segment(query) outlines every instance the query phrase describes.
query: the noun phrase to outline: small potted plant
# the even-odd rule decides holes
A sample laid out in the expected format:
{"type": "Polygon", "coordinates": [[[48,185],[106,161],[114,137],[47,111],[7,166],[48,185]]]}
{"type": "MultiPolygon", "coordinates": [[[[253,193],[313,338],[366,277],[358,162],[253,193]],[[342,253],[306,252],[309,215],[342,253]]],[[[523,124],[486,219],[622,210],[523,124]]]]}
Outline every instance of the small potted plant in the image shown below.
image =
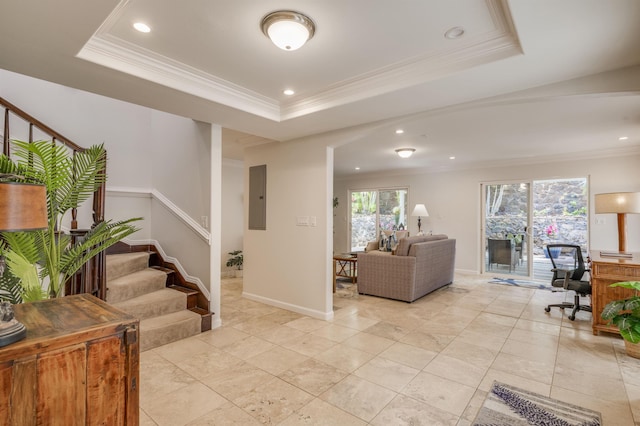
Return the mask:
{"type": "Polygon", "coordinates": [[[635,290],[634,295],[625,299],[610,301],[604,308],[601,314],[602,318],[609,321],[618,327],[621,335],[625,342],[626,351],[629,356],[636,358],[640,358],[640,281],[629,281],[611,284],[610,287],[620,287],[635,290]]]}
{"type": "Polygon", "coordinates": [[[240,250],[236,250],[228,253],[229,257],[226,264],[227,267],[236,267],[235,274],[236,277],[242,277],[243,257],[243,252],[240,250]]]}

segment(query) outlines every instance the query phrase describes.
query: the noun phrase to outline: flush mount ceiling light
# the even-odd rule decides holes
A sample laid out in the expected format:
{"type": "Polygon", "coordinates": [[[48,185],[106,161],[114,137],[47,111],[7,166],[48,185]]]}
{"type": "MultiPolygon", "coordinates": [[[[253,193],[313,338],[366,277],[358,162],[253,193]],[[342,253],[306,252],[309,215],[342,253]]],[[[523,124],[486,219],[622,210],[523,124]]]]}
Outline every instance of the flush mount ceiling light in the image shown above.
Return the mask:
{"type": "Polygon", "coordinates": [[[453,27],[445,32],[445,38],[450,39],[456,39],[461,37],[465,32],[464,28],[460,27],[453,27]]]}
{"type": "Polygon", "coordinates": [[[273,12],[267,15],[262,19],[261,26],[263,33],[272,40],[275,45],[281,49],[291,51],[299,48],[312,38],[315,32],[315,24],[310,18],[303,14],[298,12],[287,10],[273,12]]]}
{"type": "Polygon", "coordinates": [[[140,22],[137,22],[133,24],[133,27],[138,31],[144,33],[149,33],[151,30],[149,26],[144,23],[140,22]]]}
{"type": "Polygon", "coordinates": [[[395,150],[399,157],[403,158],[407,158],[411,157],[415,150],[414,148],[400,148],[395,150]]]}

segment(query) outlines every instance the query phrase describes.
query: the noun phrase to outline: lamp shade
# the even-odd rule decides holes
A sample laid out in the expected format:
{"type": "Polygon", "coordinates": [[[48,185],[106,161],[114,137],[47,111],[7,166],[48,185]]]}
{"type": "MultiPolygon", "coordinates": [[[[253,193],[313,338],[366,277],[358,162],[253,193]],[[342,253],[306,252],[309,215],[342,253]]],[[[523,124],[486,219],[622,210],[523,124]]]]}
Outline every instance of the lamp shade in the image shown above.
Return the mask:
{"type": "Polygon", "coordinates": [[[425,217],[429,216],[426,208],[424,204],[416,204],[412,213],[411,216],[416,216],[421,217],[419,216],[425,217]]]}
{"type": "Polygon", "coordinates": [[[26,231],[47,228],[48,224],[46,193],[46,189],[44,185],[12,182],[0,182],[0,231],[26,231]]]}
{"type": "Polygon", "coordinates": [[[616,213],[640,213],[640,192],[621,192],[617,193],[611,193],[595,194],[595,214],[616,213]]]}

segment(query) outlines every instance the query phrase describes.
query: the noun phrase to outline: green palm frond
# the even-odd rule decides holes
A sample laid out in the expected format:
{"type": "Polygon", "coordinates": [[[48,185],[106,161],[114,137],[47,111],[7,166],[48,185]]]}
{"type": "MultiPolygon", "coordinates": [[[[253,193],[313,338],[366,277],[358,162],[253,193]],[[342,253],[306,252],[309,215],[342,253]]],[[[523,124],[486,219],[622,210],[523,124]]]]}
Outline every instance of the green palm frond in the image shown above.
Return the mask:
{"type": "Polygon", "coordinates": [[[112,222],[113,221],[102,222],[98,224],[85,235],[80,243],[70,247],[62,253],[60,264],[60,270],[66,278],[70,277],[78,271],[88,260],[124,238],[139,230],[139,229],[130,223],[140,220],[142,218],[133,218],[127,220],[112,222]]]}
{"type": "Polygon", "coordinates": [[[23,289],[20,285],[20,279],[14,276],[9,268],[5,268],[4,274],[0,275],[0,301],[7,301],[14,304],[22,303],[23,299],[22,300],[23,289]]]}
{"type": "Polygon", "coordinates": [[[10,250],[5,255],[7,265],[11,271],[16,277],[20,277],[19,283],[23,290],[22,299],[26,302],[43,299],[44,295],[41,284],[36,265],[21,255],[15,252],[10,250]]]}
{"type": "Polygon", "coordinates": [[[1,236],[11,249],[13,251],[27,260],[32,263],[38,263],[41,258],[41,254],[36,243],[36,234],[43,234],[43,231],[33,231],[31,232],[6,232],[0,233],[1,236]]]}

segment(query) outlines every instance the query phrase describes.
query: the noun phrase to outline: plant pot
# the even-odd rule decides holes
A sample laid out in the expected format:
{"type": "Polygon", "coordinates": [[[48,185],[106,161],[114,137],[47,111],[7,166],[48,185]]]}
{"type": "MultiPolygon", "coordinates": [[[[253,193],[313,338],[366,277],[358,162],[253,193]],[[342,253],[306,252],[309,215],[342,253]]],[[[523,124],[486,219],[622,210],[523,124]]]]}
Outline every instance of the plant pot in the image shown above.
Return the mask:
{"type": "Polygon", "coordinates": [[[238,278],[242,278],[243,276],[243,270],[235,270],[234,273],[235,277],[238,278]]]}
{"type": "Polygon", "coordinates": [[[626,340],[624,340],[627,355],[634,358],[640,359],[640,342],[634,344],[626,340]]]}
{"type": "MultiPolygon", "coordinates": [[[[561,252],[561,247],[554,247],[550,249],[552,258],[556,260],[559,256],[561,252]]],[[[549,255],[547,249],[543,250],[545,258],[549,258],[549,255]]]]}

